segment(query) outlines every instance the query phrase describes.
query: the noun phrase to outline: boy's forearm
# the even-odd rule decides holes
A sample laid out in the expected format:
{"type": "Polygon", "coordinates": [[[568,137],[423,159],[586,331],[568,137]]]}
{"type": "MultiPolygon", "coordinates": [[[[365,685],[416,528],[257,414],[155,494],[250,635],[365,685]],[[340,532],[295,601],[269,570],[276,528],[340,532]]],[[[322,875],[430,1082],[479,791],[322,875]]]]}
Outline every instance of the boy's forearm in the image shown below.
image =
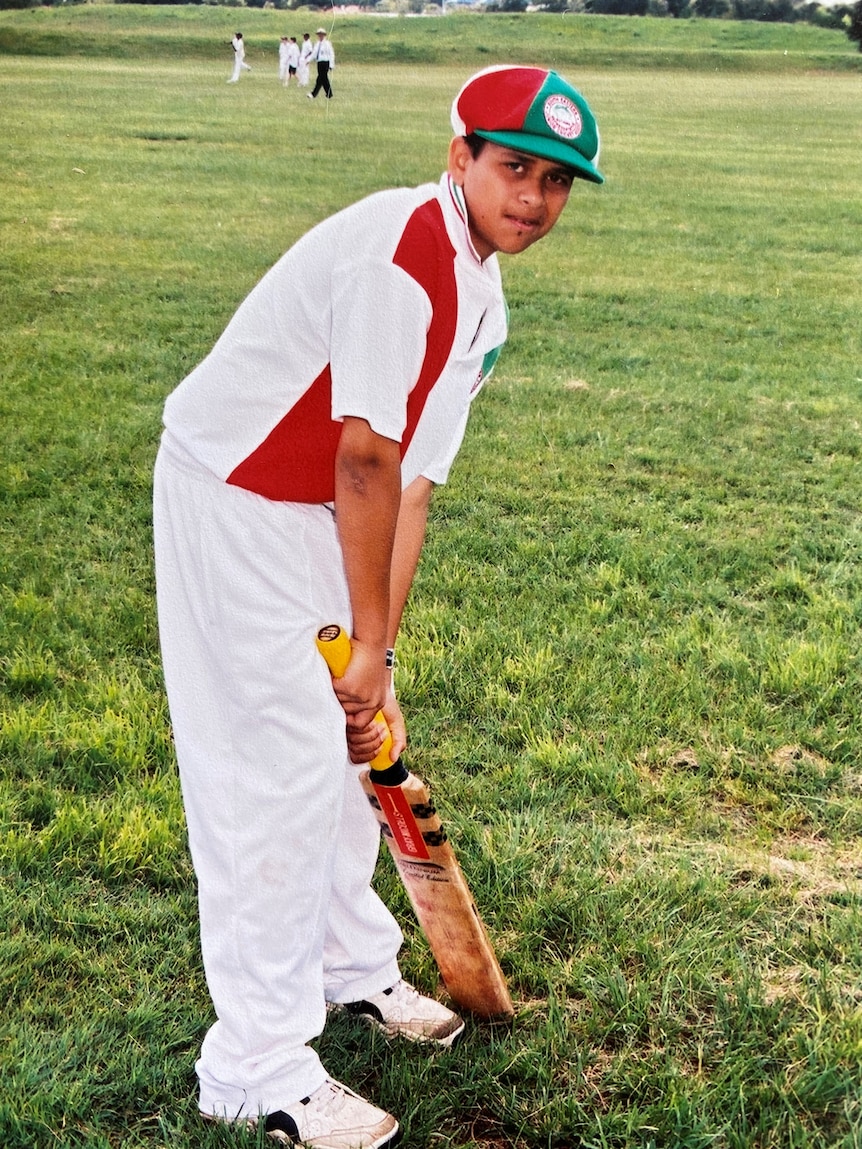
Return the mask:
{"type": "Polygon", "coordinates": [[[346,418],[335,463],[336,519],[353,615],[353,638],[370,648],[386,649],[389,623],[392,555],[401,498],[400,444],[376,434],[363,419],[346,418]]]}
{"type": "Polygon", "coordinates": [[[434,484],[421,475],[403,491],[396,531],[391,569],[390,605],[387,647],[394,647],[404,609],[420,558],[425,536],[428,512],[434,484]]]}

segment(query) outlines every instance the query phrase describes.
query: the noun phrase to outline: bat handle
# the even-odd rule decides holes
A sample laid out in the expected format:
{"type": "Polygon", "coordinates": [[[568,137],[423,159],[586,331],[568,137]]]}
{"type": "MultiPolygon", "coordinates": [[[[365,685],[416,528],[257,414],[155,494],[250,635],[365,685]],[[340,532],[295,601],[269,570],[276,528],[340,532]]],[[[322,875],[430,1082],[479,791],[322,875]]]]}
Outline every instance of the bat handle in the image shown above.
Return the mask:
{"type": "MultiPolygon", "coordinates": [[[[333,677],[339,678],[343,676],[349,664],[352,651],[349,637],[343,629],[335,623],[321,628],[316,639],[317,647],[325,660],[333,677]]],[[[393,742],[390,730],[383,713],[379,711],[373,720],[385,730],[384,741],[375,757],[369,764],[373,780],[379,784],[392,786],[399,785],[407,776],[407,771],[399,760],[393,763],[390,757],[393,742]]]]}

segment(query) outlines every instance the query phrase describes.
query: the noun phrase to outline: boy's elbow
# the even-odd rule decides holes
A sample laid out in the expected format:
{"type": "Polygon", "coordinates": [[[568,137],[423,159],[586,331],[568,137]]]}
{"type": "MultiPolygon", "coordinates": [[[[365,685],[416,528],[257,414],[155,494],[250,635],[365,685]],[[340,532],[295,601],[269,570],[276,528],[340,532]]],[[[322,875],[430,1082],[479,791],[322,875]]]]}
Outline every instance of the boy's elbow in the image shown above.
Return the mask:
{"type": "Polygon", "coordinates": [[[380,482],[397,478],[400,485],[400,444],[376,433],[365,420],[346,418],[336,457],[336,481],[345,484],[356,493],[365,493],[370,487],[380,482]]]}

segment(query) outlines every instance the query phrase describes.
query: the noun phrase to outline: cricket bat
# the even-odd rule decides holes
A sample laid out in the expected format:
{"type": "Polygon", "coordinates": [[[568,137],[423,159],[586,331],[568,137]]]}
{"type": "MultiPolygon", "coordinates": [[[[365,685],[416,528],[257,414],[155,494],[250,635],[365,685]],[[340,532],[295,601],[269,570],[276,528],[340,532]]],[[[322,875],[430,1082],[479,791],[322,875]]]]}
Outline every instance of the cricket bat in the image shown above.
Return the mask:
{"type": "MultiPolygon", "coordinates": [[[[386,739],[374,760],[360,772],[359,779],[375,813],[398,871],[441,974],[446,990],[458,1007],[485,1018],[509,1019],[515,1014],[506,981],[459,864],[424,783],[406,769],[400,759],[393,763],[389,758],[392,742],[383,714],[379,711],[374,720],[386,728],[386,739]]],[[[334,677],[342,677],[350,661],[351,649],[349,636],[336,624],[320,629],[316,642],[334,677]]]]}

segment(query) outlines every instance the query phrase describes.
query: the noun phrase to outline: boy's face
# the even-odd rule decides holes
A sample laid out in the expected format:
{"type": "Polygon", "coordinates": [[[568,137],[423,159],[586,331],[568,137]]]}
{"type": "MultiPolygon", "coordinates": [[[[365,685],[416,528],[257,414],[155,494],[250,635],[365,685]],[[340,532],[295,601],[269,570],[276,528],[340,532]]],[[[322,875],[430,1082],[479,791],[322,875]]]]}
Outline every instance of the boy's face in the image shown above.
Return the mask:
{"type": "Polygon", "coordinates": [[[448,170],[454,181],[462,188],[467,208],[470,233],[476,251],[483,261],[498,250],[507,254],[519,254],[547,234],[557,221],[568,199],[574,177],[570,169],[558,163],[492,143],[487,141],[478,156],[474,158],[464,137],[455,137],[450,145],[448,170]]]}

